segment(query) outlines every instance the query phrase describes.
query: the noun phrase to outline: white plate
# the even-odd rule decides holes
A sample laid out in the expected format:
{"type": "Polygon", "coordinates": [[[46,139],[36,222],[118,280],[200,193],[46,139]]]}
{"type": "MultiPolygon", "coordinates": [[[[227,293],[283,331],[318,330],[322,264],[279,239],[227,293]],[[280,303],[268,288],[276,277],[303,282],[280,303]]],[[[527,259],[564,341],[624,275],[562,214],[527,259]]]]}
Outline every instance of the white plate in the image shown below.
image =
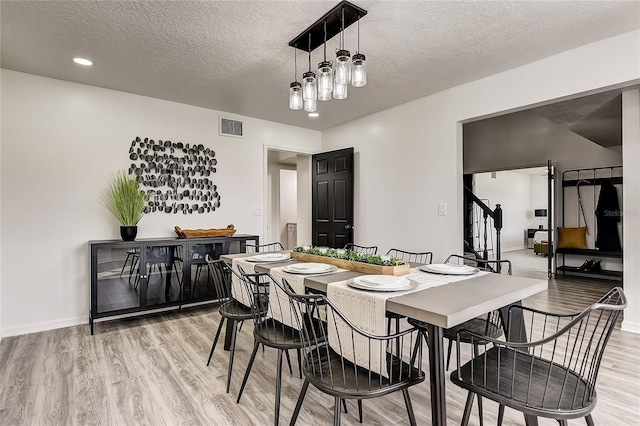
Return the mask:
{"type": "Polygon", "coordinates": [[[255,255],[245,259],[251,262],[280,262],[285,261],[290,259],[290,253],[271,253],[269,254],[263,254],[255,255]]]}
{"type": "Polygon", "coordinates": [[[405,278],[407,282],[401,286],[396,286],[392,287],[380,285],[369,285],[357,279],[363,277],[356,277],[356,278],[348,280],[347,283],[350,286],[358,289],[370,291],[388,292],[403,291],[413,289],[418,286],[418,282],[410,279],[405,278]]]}
{"type": "Polygon", "coordinates": [[[471,275],[479,272],[479,269],[466,265],[444,264],[429,264],[427,265],[420,266],[420,270],[426,272],[438,274],[453,275],[471,275]]]}
{"type": "Polygon", "coordinates": [[[299,263],[297,264],[290,265],[283,267],[283,271],[290,273],[297,274],[311,275],[314,274],[323,274],[333,272],[338,268],[334,265],[315,263],[299,263]]]}

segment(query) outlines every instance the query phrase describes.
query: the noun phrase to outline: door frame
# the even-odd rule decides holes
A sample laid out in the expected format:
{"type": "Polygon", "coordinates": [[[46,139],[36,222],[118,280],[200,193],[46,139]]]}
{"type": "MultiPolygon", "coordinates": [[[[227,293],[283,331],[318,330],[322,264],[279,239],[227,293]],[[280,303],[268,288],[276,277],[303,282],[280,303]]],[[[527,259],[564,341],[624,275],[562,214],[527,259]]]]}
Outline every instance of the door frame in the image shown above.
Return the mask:
{"type": "MultiPolygon", "coordinates": [[[[308,156],[309,165],[311,162],[311,156],[318,152],[310,150],[298,149],[263,143],[263,178],[262,223],[262,233],[261,238],[264,243],[272,242],[265,239],[269,234],[268,226],[270,220],[268,207],[270,199],[272,196],[269,186],[268,177],[268,151],[283,151],[308,156]]],[[[311,229],[311,217],[305,219],[308,223],[308,229],[311,229]]],[[[309,175],[308,184],[309,194],[311,187],[311,175],[309,175]]],[[[300,185],[298,185],[297,192],[299,196],[301,190],[300,185]]],[[[298,222],[300,225],[300,215],[298,218],[298,222]]],[[[298,230],[302,227],[298,226],[298,230]]]]}

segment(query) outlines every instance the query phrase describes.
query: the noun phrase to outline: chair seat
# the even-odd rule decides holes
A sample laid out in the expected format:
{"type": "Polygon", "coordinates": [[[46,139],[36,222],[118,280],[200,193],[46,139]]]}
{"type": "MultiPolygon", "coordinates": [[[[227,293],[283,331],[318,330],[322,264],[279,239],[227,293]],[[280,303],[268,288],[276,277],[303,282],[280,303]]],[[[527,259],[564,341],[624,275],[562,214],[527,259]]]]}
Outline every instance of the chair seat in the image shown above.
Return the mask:
{"type": "Polygon", "coordinates": [[[246,306],[234,299],[224,302],[219,308],[220,316],[233,320],[245,320],[253,318],[252,309],[248,306],[246,306]]]}
{"type": "Polygon", "coordinates": [[[596,402],[595,391],[591,400],[584,396],[591,390],[579,375],[565,367],[531,355],[503,347],[494,347],[460,367],[460,378],[457,371],[453,371],[451,375],[452,382],[477,394],[488,397],[501,404],[523,412],[538,416],[569,419],[583,417],[590,413],[596,402]]]}
{"type": "Polygon", "coordinates": [[[261,325],[254,328],[254,336],[257,342],[272,347],[280,349],[289,349],[300,348],[302,344],[300,333],[301,332],[272,319],[270,318],[264,320],[261,325]]]}
{"type": "Polygon", "coordinates": [[[312,384],[325,393],[343,398],[353,398],[362,399],[371,398],[383,395],[423,382],[425,377],[423,372],[401,360],[387,353],[387,371],[390,377],[383,377],[365,368],[355,365],[341,356],[326,344],[316,348],[306,356],[306,361],[304,365],[304,375],[312,384]]]}
{"type": "MultiPolygon", "coordinates": [[[[444,330],[443,335],[446,339],[456,340],[458,331],[463,330],[467,330],[477,334],[485,335],[494,339],[502,336],[503,332],[501,328],[483,318],[475,318],[461,324],[444,330]]],[[[471,343],[471,339],[469,334],[463,332],[460,335],[461,342],[467,343],[471,343]]],[[[476,337],[472,342],[479,344],[484,344],[485,340],[480,340],[476,337]]]]}

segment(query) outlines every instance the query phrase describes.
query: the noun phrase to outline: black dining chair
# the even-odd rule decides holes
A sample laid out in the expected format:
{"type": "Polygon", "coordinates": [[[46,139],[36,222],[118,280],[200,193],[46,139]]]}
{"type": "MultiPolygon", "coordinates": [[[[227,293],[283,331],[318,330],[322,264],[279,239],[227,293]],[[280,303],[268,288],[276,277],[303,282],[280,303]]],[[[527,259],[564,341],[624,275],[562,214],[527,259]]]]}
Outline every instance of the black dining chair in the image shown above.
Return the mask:
{"type": "Polygon", "coordinates": [[[355,253],[362,254],[370,254],[374,255],[378,253],[377,252],[378,247],[376,246],[364,246],[351,243],[347,243],[344,247],[345,250],[354,251],[355,253]]]}
{"type": "Polygon", "coordinates": [[[292,372],[289,350],[296,350],[300,375],[302,379],[301,358],[301,352],[302,342],[297,322],[294,318],[295,312],[287,294],[294,293],[287,282],[280,283],[268,273],[247,274],[239,267],[242,278],[252,302],[251,306],[254,313],[253,317],[254,323],[254,346],[242,383],[236,402],[239,403],[251,372],[259,346],[273,348],[278,350],[276,366],[276,380],[274,420],[275,425],[279,424],[282,372],[282,358],[284,353],[287,360],[290,373],[292,372]],[[286,286],[289,292],[283,291],[286,286]]]}
{"type": "Polygon", "coordinates": [[[506,342],[471,331],[459,330],[458,336],[465,334],[474,344],[484,348],[481,354],[474,354],[468,362],[463,361],[458,340],[457,367],[451,374],[451,382],[469,391],[461,425],[468,425],[474,393],[499,403],[498,425],[502,424],[505,406],[523,412],[527,425],[538,425],[538,417],[551,418],[566,426],[567,420],[584,417],[588,426],[594,425],[591,413],[596,404],[596,382],[604,351],[621,312],[628,305],[622,288],[614,288],[582,312],[568,315],[556,314],[516,305],[509,307],[508,337],[506,342]]]}
{"type": "Polygon", "coordinates": [[[231,321],[233,324],[226,385],[226,392],[229,393],[230,385],[235,353],[235,345],[238,328],[244,321],[252,319],[254,315],[264,315],[264,312],[252,310],[252,302],[246,292],[232,292],[232,275],[236,275],[236,278],[242,281],[242,277],[233,270],[223,260],[214,260],[209,254],[205,254],[205,258],[210,276],[213,281],[218,299],[221,303],[218,309],[221,317],[212,345],[207,364],[209,366],[224,324],[225,320],[231,321]]]}
{"type": "MultiPolygon", "coordinates": [[[[385,255],[398,259],[404,260],[408,262],[423,264],[430,264],[433,256],[432,252],[413,252],[392,248],[385,255]]],[[[386,316],[388,320],[387,325],[387,334],[391,334],[392,319],[395,321],[395,330],[397,333],[400,329],[400,319],[404,318],[405,316],[387,311],[386,316]]]]}
{"type": "Polygon", "coordinates": [[[269,243],[260,245],[251,244],[247,243],[245,251],[247,253],[270,252],[281,251],[285,250],[283,246],[280,242],[273,242],[269,243]]]}
{"type": "MultiPolygon", "coordinates": [[[[472,344],[473,353],[478,353],[479,345],[472,342],[470,336],[464,333],[459,333],[460,330],[470,330],[474,332],[489,336],[496,339],[503,335],[503,325],[501,321],[500,313],[497,309],[484,316],[475,318],[453,327],[443,330],[443,337],[448,340],[446,370],[449,370],[452,351],[453,342],[459,339],[461,343],[467,343],[472,344]]],[[[503,273],[512,274],[512,266],[510,260],[488,260],[478,259],[467,256],[457,255],[453,254],[448,257],[445,263],[454,264],[462,264],[475,267],[481,270],[496,273],[503,273]]],[[[408,318],[408,323],[418,328],[425,342],[427,342],[427,330],[428,324],[422,321],[408,318]]],[[[481,426],[483,425],[483,419],[482,400],[480,395],[478,395],[478,408],[481,426]]]]}
{"type": "Polygon", "coordinates": [[[339,425],[341,417],[340,403],[347,399],[355,399],[359,400],[378,397],[397,391],[402,391],[410,423],[415,426],[416,422],[409,395],[408,388],[424,381],[424,373],[421,369],[422,349],[415,357],[411,357],[411,350],[419,336],[417,329],[411,328],[389,336],[375,336],[361,330],[351,322],[323,295],[310,295],[288,294],[296,307],[299,327],[302,331],[303,355],[303,371],[305,379],[290,424],[295,424],[310,384],[322,392],[334,397],[334,425],[339,425]],[[322,313],[321,317],[325,320],[322,325],[305,317],[307,312],[322,313]],[[330,343],[330,335],[339,331],[335,343],[330,343]]]}
{"type": "Polygon", "coordinates": [[[432,264],[433,252],[412,252],[393,248],[387,251],[386,255],[393,258],[405,260],[405,261],[418,264],[432,264]]]}

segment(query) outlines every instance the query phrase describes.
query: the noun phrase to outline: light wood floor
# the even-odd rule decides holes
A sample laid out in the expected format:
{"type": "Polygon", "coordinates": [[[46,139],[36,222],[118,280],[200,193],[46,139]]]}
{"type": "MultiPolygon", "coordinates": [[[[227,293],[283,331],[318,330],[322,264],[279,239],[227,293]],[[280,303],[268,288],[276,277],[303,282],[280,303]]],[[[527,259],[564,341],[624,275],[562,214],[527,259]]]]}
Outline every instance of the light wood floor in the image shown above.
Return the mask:
{"type": "MultiPolygon", "coordinates": [[[[141,424],[154,425],[198,424],[219,425],[273,425],[275,350],[260,351],[241,403],[236,405],[235,399],[252,347],[251,326],[247,323],[239,335],[231,392],[224,393],[228,354],[218,349],[209,368],[205,364],[219,316],[214,305],[178,312],[173,312],[133,319],[103,322],[96,325],[96,335],[91,336],[86,325],[3,339],[0,345],[0,425],[43,425],[92,424],[125,425],[141,424]]],[[[593,415],[596,424],[605,426],[640,425],[640,336],[615,330],[602,363],[598,385],[598,403],[593,415]]],[[[606,282],[582,279],[551,280],[548,290],[526,300],[525,305],[560,312],[579,310],[595,300],[613,285],[606,282]]],[[[364,402],[365,425],[395,425],[408,424],[402,396],[396,394],[364,402]]],[[[306,425],[331,424],[333,400],[310,387],[298,423],[306,425]]],[[[302,381],[286,371],[283,376],[281,423],[288,425],[302,381]]],[[[425,382],[410,389],[418,424],[431,425],[428,378],[425,382]]],[[[449,425],[459,424],[466,394],[448,381],[447,392],[449,425]]],[[[498,405],[485,401],[485,424],[495,424],[498,405]]],[[[518,412],[507,409],[504,425],[523,425],[524,421],[518,412]]],[[[343,424],[357,425],[356,404],[349,401],[349,414],[343,414],[343,424]]],[[[474,407],[471,424],[478,425],[477,412],[474,407]]],[[[541,420],[542,425],[556,425],[555,421],[541,420]]],[[[584,420],[572,420],[569,424],[582,425],[584,420]]]]}

